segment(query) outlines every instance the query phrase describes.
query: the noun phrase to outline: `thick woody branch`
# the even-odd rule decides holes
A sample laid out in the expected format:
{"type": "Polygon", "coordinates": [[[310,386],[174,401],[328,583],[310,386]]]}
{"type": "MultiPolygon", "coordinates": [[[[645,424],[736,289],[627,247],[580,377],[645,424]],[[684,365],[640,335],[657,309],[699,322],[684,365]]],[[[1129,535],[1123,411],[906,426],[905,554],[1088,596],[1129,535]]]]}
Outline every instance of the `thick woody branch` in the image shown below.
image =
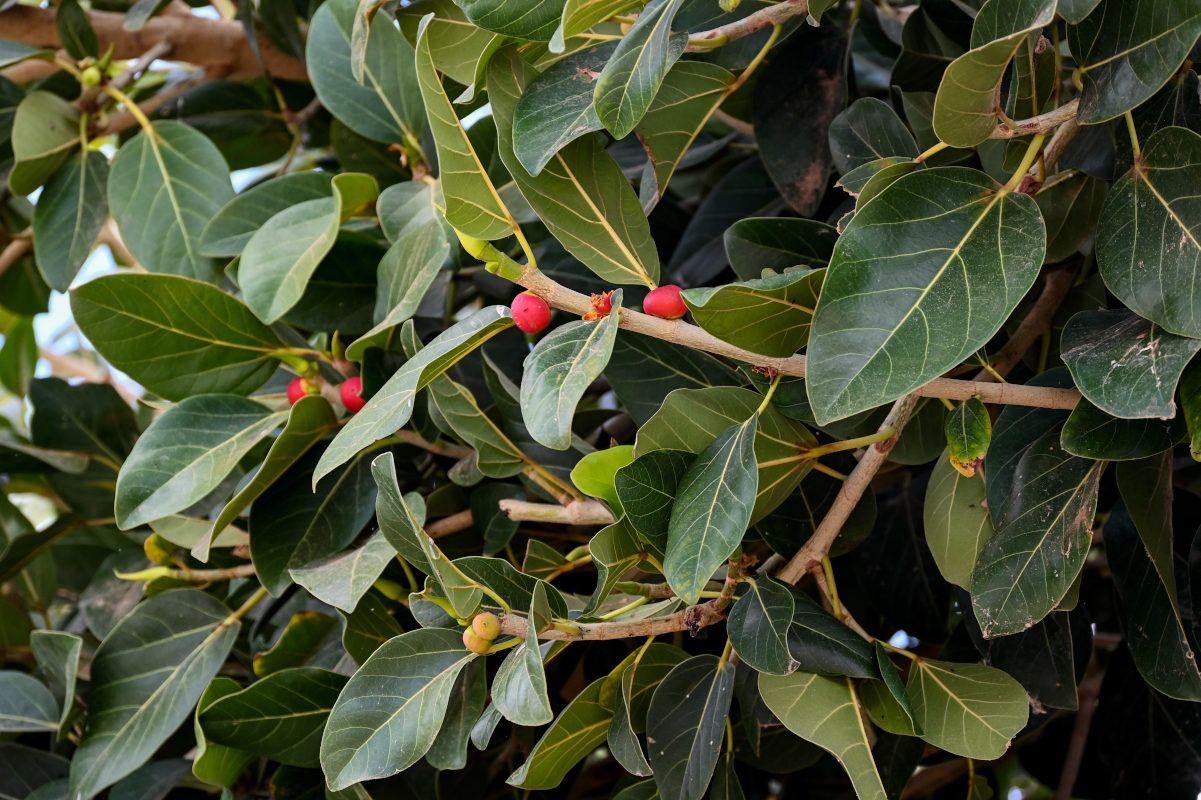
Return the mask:
{"type": "Polygon", "coordinates": [[[470,527],[474,524],[471,510],[464,510],[427,524],[425,528],[427,535],[434,539],[450,535],[470,527]]]}
{"type": "Polygon", "coordinates": [[[882,430],[891,426],[897,434],[886,441],[877,443],[867,449],[858,464],[843,483],[833,504],[811,537],[776,576],[780,580],[795,583],[809,571],[820,570],[822,558],[826,555],[839,532],[877,472],[883,466],[903,427],[913,413],[917,403],[917,395],[908,395],[895,403],[880,428],[882,430]]]}
{"type": "Polygon", "coordinates": [[[785,0],[757,11],[744,18],[719,27],[690,36],[689,52],[707,51],[720,44],[746,37],[761,30],[784,22],[795,17],[808,14],[809,0],[785,0]]]}
{"type": "MultiPolygon", "coordinates": [[[[171,59],[204,67],[212,77],[243,78],[261,75],[262,69],[254,55],[241,24],[235,21],[217,20],[191,15],[162,14],[152,18],[138,31],[124,30],[124,14],[92,10],[88,15],[99,40],[102,53],[111,45],[116,59],[135,59],[162,41],[171,43],[171,59]]],[[[57,49],[61,47],[54,9],[18,5],[0,13],[0,30],[6,31],[3,37],[33,46],[57,49]]],[[[261,36],[260,46],[264,64],[273,77],[291,80],[308,80],[304,63],[278,50],[261,36]]]]}
{"type": "MultiPolygon", "coordinates": [[[[702,628],[725,619],[722,613],[711,601],[689,607],[670,615],[637,620],[594,623],[574,623],[579,633],[553,628],[539,632],[538,637],[545,640],[580,641],[585,640],[609,640],[652,636],[686,630],[694,635],[702,628]]],[[[525,637],[527,628],[527,620],[523,616],[508,614],[501,618],[501,633],[517,637],[525,637]]]]}
{"type": "Polygon", "coordinates": [[[553,524],[582,525],[608,525],[615,521],[611,512],[601,503],[594,501],[576,501],[563,505],[545,504],[512,499],[501,499],[499,503],[500,511],[511,519],[521,522],[539,522],[553,524]]]}
{"type": "Polygon", "coordinates": [[[995,139],[1009,139],[1034,134],[1045,134],[1076,117],[1079,100],[1074,99],[1067,103],[1041,115],[1014,122],[1013,126],[999,125],[988,138],[995,139]]]}
{"type": "MultiPolygon", "coordinates": [[[[666,320],[627,309],[621,309],[620,328],[712,353],[753,365],[773,368],[786,375],[805,377],[807,360],[801,354],[783,358],[765,356],[734,346],[715,337],[698,327],[679,320],[666,320]]],[[[916,389],[914,394],[920,397],[944,398],[962,401],[978,395],[984,403],[1027,406],[1068,410],[1073,409],[1081,396],[1076,390],[938,378],[916,389]]],[[[591,298],[561,285],[546,275],[536,270],[526,269],[518,282],[547,301],[550,306],[581,315],[592,311],[591,298]]]]}

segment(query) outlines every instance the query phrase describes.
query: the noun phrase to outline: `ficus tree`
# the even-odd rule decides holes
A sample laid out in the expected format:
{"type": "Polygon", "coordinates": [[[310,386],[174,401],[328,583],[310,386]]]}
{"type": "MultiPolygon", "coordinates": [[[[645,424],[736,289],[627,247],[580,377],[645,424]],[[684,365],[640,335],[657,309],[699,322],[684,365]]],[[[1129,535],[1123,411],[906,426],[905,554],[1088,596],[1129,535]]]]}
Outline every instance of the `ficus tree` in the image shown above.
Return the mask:
{"type": "Polygon", "coordinates": [[[189,798],[615,797],[619,798],[922,797],[1189,798],[1201,791],[1201,469],[1201,84],[1192,68],[1201,22],[1198,0],[432,0],[58,1],[51,7],[6,3],[0,13],[0,384],[0,799],[189,798]]]}

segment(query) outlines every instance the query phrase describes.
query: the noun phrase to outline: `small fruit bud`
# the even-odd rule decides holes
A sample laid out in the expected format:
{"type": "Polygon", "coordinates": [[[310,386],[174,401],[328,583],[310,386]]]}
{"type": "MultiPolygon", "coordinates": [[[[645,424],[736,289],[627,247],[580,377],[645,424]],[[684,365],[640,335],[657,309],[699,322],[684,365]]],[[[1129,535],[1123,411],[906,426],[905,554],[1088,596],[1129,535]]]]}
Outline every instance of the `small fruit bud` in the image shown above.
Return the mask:
{"type": "Polygon", "coordinates": [[[287,396],[291,405],[294,405],[304,396],[315,394],[319,394],[317,387],[303,377],[298,377],[290,381],[287,388],[287,396]]]}
{"type": "Polygon", "coordinates": [[[463,633],[463,641],[466,648],[470,651],[481,655],[485,654],[490,650],[491,644],[490,640],[483,639],[476,635],[472,627],[468,626],[463,633]]]}
{"type": "Polygon", "coordinates": [[[352,377],[343,382],[339,388],[340,397],[343,404],[349,412],[356,413],[366,405],[366,401],[361,397],[362,389],[362,380],[358,377],[352,377]]]}
{"type": "Polygon", "coordinates": [[[527,291],[520,294],[514,299],[511,305],[511,310],[514,321],[518,328],[527,333],[536,333],[542,330],[549,324],[551,316],[550,308],[544,300],[536,294],[527,291]]]}
{"type": "Polygon", "coordinates": [[[81,81],[85,87],[96,87],[101,83],[102,77],[101,69],[94,65],[84,69],[81,74],[81,81]]]}
{"type": "Polygon", "coordinates": [[[646,297],[643,303],[643,311],[650,315],[666,319],[678,319],[684,316],[687,311],[687,307],[681,297],[682,290],[679,286],[665,285],[652,290],[646,297]]]}
{"type": "Polygon", "coordinates": [[[496,639],[499,635],[501,631],[500,619],[494,614],[490,612],[484,612],[475,616],[472,621],[472,628],[478,637],[490,642],[496,639]]]}
{"type": "Polygon", "coordinates": [[[175,549],[174,545],[157,534],[151,534],[143,543],[144,552],[149,560],[153,563],[164,566],[171,566],[175,549]]]}
{"type": "Polygon", "coordinates": [[[492,254],[495,250],[489,242],[473,237],[467,235],[456,229],[456,233],[459,240],[465,251],[472,256],[482,261],[493,261],[492,254]]]}

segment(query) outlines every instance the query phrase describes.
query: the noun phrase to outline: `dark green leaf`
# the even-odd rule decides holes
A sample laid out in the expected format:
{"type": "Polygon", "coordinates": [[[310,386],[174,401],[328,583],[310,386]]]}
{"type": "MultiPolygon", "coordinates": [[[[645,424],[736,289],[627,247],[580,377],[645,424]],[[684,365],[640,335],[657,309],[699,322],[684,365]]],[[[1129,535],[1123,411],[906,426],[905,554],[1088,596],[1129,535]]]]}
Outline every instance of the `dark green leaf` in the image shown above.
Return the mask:
{"type": "Polygon", "coordinates": [[[949,457],[941,457],[935,466],[925,495],[924,516],[924,530],[927,544],[944,580],[967,589],[971,589],[971,578],[978,556],[994,532],[986,499],[986,487],[983,473],[966,477],[955,468],[949,457]]]}
{"type": "Polygon", "coordinates": [[[835,118],[830,125],[829,138],[831,155],[836,169],[843,175],[869,162],[888,157],[916,158],[919,154],[912,135],[890,105],[876,98],[867,97],[857,100],[835,118]]]}
{"type": "Polygon", "coordinates": [[[799,270],[716,287],[687,289],[682,296],[697,325],[718,338],[753,352],[774,357],[788,357],[799,351],[808,341],[813,312],[820,294],[825,270],[799,270]]]}
{"type": "Polygon", "coordinates": [[[734,667],[727,663],[721,663],[713,655],[699,655],[679,664],[666,676],[655,691],[649,709],[647,736],[650,763],[654,770],[655,782],[661,796],[670,800],[699,800],[705,793],[717,762],[733,691],[734,667]]]}
{"type": "Polygon", "coordinates": [[[574,698],[547,729],[520,768],[508,777],[507,784],[527,790],[553,789],[558,786],[571,768],[591,752],[605,739],[612,713],[601,704],[599,698],[604,678],[590,684],[574,698]]]}
{"type": "Polygon", "coordinates": [[[438,734],[426,756],[427,763],[440,770],[461,769],[467,764],[467,745],[471,731],[483,710],[487,695],[487,688],[485,662],[478,659],[469,663],[457,678],[451,692],[446,714],[438,734]]]}
{"type": "Polygon", "coordinates": [[[75,691],[82,641],[78,635],[52,630],[39,630],[32,633],[30,637],[30,647],[38,664],[39,672],[50,689],[61,711],[58,724],[60,728],[66,723],[71,713],[75,700],[75,691]]]}
{"type": "Polygon", "coordinates": [[[640,562],[643,556],[643,549],[628,517],[624,516],[615,523],[601,530],[589,543],[589,552],[597,571],[597,587],[581,613],[581,617],[594,614],[599,606],[603,603],[621,577],[640,562]]]}
{"type": "Polygon", "coordinates": [[[266,181],[236,195],[206,224],[200,238],[200,248],[203,255],[215,257],[232,257],[240,254],[255,232],[276,214],[305,201],[330,197],[332,193],[331,176],[328,172],[302,172],[288,174],[266,181]]]}
{"type": "Polygon", "coordinates": [[[58,729],[59,709],[54,697],[46,686],[31,675],[15,671],[0,671],[0,731],[6,732],[53,731],[58,729]]]}
{"type": "Polygon", "coordinates": [[[710,355],[651,337],[623,330],[618,332],[611,357],[605,371],[605,376],[610,382],[623,405],[638,424],[643,424],[657,412],[662,401],[672,390],[684,388],[695,389],[716,386],[740,385],[741,381],[735,372],[710,355]]]}
{"type": "Polygon", "coordinates": [[[248,765],[256,758],[253,753],[213,743],[207,739],[199,722],[199,715],[212,704],[223,697],[238,692],[242,687],[230,677],[217,676],[207,687],[198,702],[193,727],[197,745],[196,753],[192,763],[192,773],[203,782],[225,788],[231,787],[248,765]]]}
{"type": "Polygon", "coordinates": [[[545,724],[554,718],[547,694],[547,683],[537,633],[550,624],[551,613],[543,583],[539,582],[534,590],[528,613],[525,640],[505,657],[495,676],[492,686],[492,700],[495,707],[505,718],[518,725],[533,726],[545,724]]]}
{"type": "Polygon", "coordinates": [[[1046,262],[1051,263],[1065,260],[1080,252],[1087,252],[1096,230],[1096,226],[1108,189],[1107,183],[1084,173],[1078,173],[1062,179],[1049,181],[1034,196],[1046,223],[1047,231],[1047,247],[1046,262]]]}
{"type": "Polygon", "coordinates": [[[398,23],[410,42],[416,42],[420,20],[431,11],[436,15],[428,22],[427,33],[432,57],[437,70],[460,84],[469,86],[477,80],[482,61],[486,62],[490,55],[506,41],[504,37],[470,24],[462,9],[451,0],[421,0],[395,9],[398,23]]]}
{"type": "Polygon", "coordinates": [[[925,740],[951,753],[981,760],[992,760],[1004,754],[1014,736],[1025,727],[1029,714],[1029,705],[1025,691],[1017,681],[1001,670],[979,664],[961,664],[917,658],[911,666],[907,687],[912,702],[915,723],[920,726],[925,740]]]}
{"type": "MultiPolygon", "coordinates": [[[[89,254],[108,215],[106,191],[109,169],[107,159],[97,151],[80,151],[80,157],[68,160],[46,184],[34,208],[32,224],[35,255],[38,267],[47,284],[56,291],[65,292],[89,254]]],[[[60,18],[65,7],[79,8],[77,0],[60,7],[60,18]]]]}
{"type": "Polygon", "coordinates": [[[1173,553],[1173,519],[1172,453],[1168,452],[1148,458],[1118,464],[1115,470],[1117,484],[1127,510],[1142,540],[1147,554],[1155,566],[1158,576],[1167,590],[1168,597],[1176,613],[1180,614],[1173,553]]]}
{"type": "Polygon", "coordinates": [[[735,601],[727,620],[727,633],[735,651],[742,660],[760,672],[775,674],[788,674],[795,666],[789,651],[788,633],[793,621],[795,606],[791,590],[767,576],[748,582],[748,590],[735,601]]]}
{"type": "Polygon", "coordinates": [[[557,28],[564,4],[563,0],[527,0],[517,3],[507,0],[463,0],[461,7],[469,20],[477,26],[486,30],[520,39],[547,41],[557,28]]]}
{"type": "Polygon", "coordinates": [[[672,22],[685,0],[652,0],[642,11],[602,71],[595,87],[595,107],[600,121],[618,140],[628,135],[648,111],[667,73],[683,53],[687,42],[686,35],[672,33],[672,22]]]}
{"type": "Polygon", "coordinates": [[[1036,205],[1027,195],[999,192],[987,176],[968,168],[950,167],[924,170],[902,177],[857,213],[836,246],[813,323],[808,355],[807,390],[819,425],[896,399],[955,366],[985,344],[993,336],[1037,277],[1045,244],[1045,230],[1036,205]]]}
{"type": "Polygon", "coordinates": [[[727,257],[735,273],[744,281],[759,277],[764,269],[782,270],[792,267],[822,268],[828,264],[838,237],[836,229],[819,221],[789,218],[750,218],[740,219],[724,231],[724,243],[727,257]]]}
{"type": "Polygon", "coordinates": [[[675,450],[651,450],[618,470],[614,477],[615,489],[621,501],[627,519],[643,540],[648,542],[660,556],[666,549],[671,511],[680,481],[696,458],[692,453],[675,450]]]}
{"type": "Polygon", "coordinates": [[[1081,399],[1072,412],[1061,432],[1060,446],[1073,455],[1100,460],[1131,460],[1143,458],[1170,449],[1185,436],[1185,427],[1182,420],[1140,419],[1121,419],[1110,416],[1085,399],[1081,399]]]}
{"type": "Polygon", "coordinates": [[[794,665],[807,672],[855,677],[873,678],[878,676],[875,658],[870,644],[816,603],[798,591],[793,591],[795,611],[788,633],[788,649],[794,665]]]}

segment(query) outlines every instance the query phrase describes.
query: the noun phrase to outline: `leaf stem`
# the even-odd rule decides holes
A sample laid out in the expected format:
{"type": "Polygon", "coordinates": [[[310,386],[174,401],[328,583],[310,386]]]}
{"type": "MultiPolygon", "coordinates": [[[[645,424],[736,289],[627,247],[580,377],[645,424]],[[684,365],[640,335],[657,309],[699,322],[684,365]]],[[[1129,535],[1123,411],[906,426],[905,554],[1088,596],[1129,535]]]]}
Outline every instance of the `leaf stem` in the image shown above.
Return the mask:
{"type": "Polygon", "coordinates": [[[110,84],[104,87],[105,92],[116,101],[124,105],[126,109],[135,119],[146,134],[151,137],[157,136],[149,119],[139,106],[127,95],[120,89],[110,84]]]}
{"type": "Polygon", "coordinates": [[[1006,194],[1017,189],[1036,159],[1046,137],[1044,133],[1034,135],[1017,169],[1013,174],[1008,183],[1002,188],[1001,193],[1006,194]]]}
{"type": "Polygon", "coordinates": [[[764,45],[738,77],[725,92],[727,97],[732,94],[743,85],[761,64],[765,58],[768,52],[778,39],[782,29],[782,25],[778,23],[773,26],[772,31],[764,45]]]}
{"type": "Polygon", "coordinates": [[[920,163],[925,162],[928,158],[949,147],[947,143],[940,141],[923,152],[915,159],[915,163],[920,163]]]}
{"type": "Polygon", "coordinates": [[[829,593],[829,598],[834,616],[840,619],[842,618],[842,609],[832,570],[832,564],[828,555],[823,555],[821,561],[829,593]]]}
{"type": "Polygon", "coordinates": [[[844,473],[838,471],[818,461],[814,461],[812,465],[812,469],[823,474],[840,481],[845,481],[848,476],[844,473]]]}
{"type": "Polygon", "coordinates": [[[1124,115],[1128,133],[1131,141],[1131,145],[1133,156],[1136,161],[1141,157],[1141,149],[1136,127],[1131,112],[1127,111],[1124,115]]]}
{"type": "Polygon", "coordinates": [[[777,371],[761,403],[756,412],[756,416],[761,416],[768,406],[781,380],[782,374],[777,371]]]}
{"type": "MultiPolygon", "coordinates": [[[[796,457],[791,457],[800,460],[815,459],[832,453],[856,449],[886,441],[898,434],[894,426],[888,425],[874,433],[815,447],[808,450],[796,457]]],[[[774,465],[771,461],[768,465],[774,465]]]]}
{"type": "Polygon", "coordinates": [[[732,655],[732,642],[728,637],[726,642],[717,667],[718,672],[722,671],[732,655]]]}
{"type": "Polygon", "coordinates": [[[260,587],[236,610],[229,615],[221,624],[225,627],[227,627],[240,620],[260,602],[268,595],[268,591],[265,587],[260,587]]]}
{"type": "Polygon", "coordinates": [[[597,617],[598,621],[608,621],[621,616],[649,602],[649,597],[644,595],[625,605],[597,617]]]}

